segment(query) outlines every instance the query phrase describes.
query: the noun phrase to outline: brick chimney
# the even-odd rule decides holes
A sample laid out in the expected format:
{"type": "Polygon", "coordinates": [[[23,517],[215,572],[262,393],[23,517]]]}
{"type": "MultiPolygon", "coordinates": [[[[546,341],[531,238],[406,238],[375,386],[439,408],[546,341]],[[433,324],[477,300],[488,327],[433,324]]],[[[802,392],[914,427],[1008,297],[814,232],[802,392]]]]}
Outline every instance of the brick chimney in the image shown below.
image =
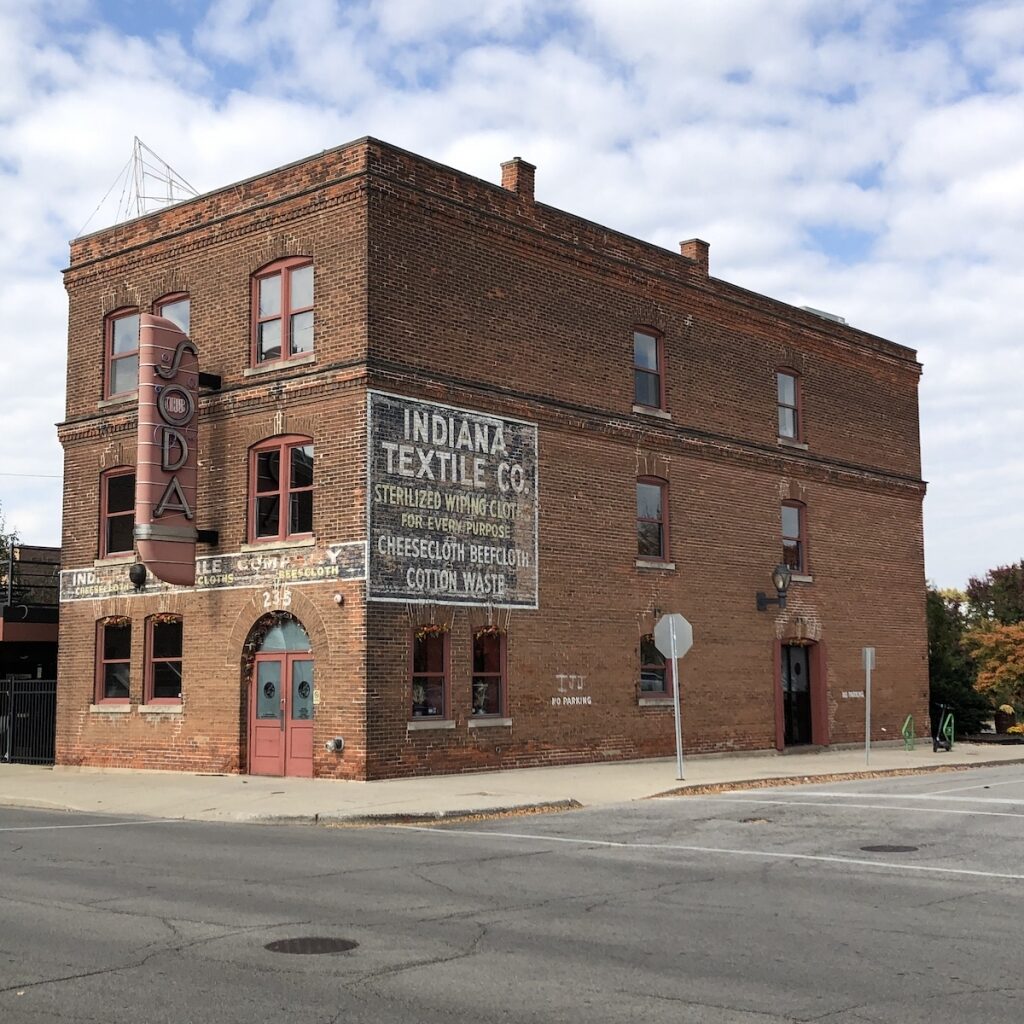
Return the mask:
{"type": "Polygon", "coordinates": [[[535,166],[517,156],[512,159],[501,164],[502,178],[501,183],[503,188],[516,193],[526,199],[534,201],[535,166]]]}
{"type": "Polygon", "coordinates": [[[680,251],[682,255],[694,261],[697,265],[698,270],[707,276],[709,272],[709,243],[699,238],[696,238],[680,242],[680,251]]]}

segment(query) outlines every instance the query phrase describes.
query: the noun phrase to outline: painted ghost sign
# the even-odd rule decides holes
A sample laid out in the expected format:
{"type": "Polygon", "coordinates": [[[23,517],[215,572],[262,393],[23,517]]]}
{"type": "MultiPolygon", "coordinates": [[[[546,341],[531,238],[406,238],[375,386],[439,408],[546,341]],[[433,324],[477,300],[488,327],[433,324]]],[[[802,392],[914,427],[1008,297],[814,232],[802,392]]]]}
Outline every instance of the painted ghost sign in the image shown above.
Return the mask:
{"type": "Polygon", "coordinates": [[[368,393],[368,596],[370,600],[537,608],[538,589],[537,424],[374,391],[368,393]]]}

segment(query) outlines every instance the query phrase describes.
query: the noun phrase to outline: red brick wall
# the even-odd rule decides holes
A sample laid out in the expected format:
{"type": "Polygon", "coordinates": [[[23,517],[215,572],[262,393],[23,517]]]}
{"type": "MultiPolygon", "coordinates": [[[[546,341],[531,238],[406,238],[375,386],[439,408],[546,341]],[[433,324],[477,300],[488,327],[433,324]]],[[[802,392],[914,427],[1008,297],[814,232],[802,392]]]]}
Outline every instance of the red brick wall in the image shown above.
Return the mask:
{"type": "MultiPolygon", "coordinates": [[[[695,645],[683,668],[684,734],[690,752],[774,747],[777,639],[820,640],[826,652],[830,741],[860,741],[864,703],[841,696],[863,687],[859,648],[876,646],[875,738],[893,736],[908,711],[926,723],[927,682],[916,363],[912,351],[707,277],[699,264],[369,139],[73,243],[67,281],[70,300],[64,551],[65,568],[90,566],[97,555],[99,472],[135,460],[132,403],[101,406],[103,315],[126,304],[146,309],[168,291],[188,291],[202,369],[223,375],[224,390],[201,400],[199,527],[220,531],[219,552],[237,552],[245,540],[246,450],[275,433],[308,433],[316,444],[315,533],[322,544],[365,538],[365,388],[373,387],[540,423],[540,610],[507,613],[511,727],[470,728],[470,637],[487,612],[362,603],[362,582],[292,587],[293,606],[312,637],[322,701],[316,712],[316,774],[365,777],[668,754],[674,749],[671,711],[638,703],[638,636],[653,629],[655,609],[683,612],[694,623],[695,645]],[[313,257],[316,283],[316,363],[249,375],[250,275],[269,261],[289,254],[313,257]],[[453,729],[409,730],[408,633],[425,618],[451,619],[453,729]],[[794,583],[786,611],[756,612],[754,598],[780,557],[779,504],[790,497],[807,503],[812,582],[794,583]],[[639,474],[668,479],[672,570],[636,567],[634,483],[639,474]],[[669,421],[633,413],[632,330],[652,326],[665,338],[669,421]],[[777,443],[774,369],[782,364],[801,372],[807,451],[777,443]],[[587,704],[555,707],[559,675],[580,676],[587,704]],[[327,754],[322,741],[336,734],[346,738],[344,755],[327,754]]],[[[59,761],[225,771],[245,770],[245,716],[241,645],[262,610],[262,591],[238,590],[74,602],[61,611],[59,761]],[[142,713],[142,619],[158,609],[185,615],[185,697],[182,715],[142,713]],[[95,621],[114,612],[134,617],[132,699],[128,715],[91,711],[95,621]]]]}

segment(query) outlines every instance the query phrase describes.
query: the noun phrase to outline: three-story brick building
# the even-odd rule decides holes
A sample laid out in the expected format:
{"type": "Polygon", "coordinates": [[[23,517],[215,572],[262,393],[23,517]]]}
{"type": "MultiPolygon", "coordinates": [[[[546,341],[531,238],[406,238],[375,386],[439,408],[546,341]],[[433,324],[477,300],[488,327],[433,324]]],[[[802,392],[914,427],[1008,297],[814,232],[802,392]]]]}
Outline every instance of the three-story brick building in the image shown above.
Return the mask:
{"type": "Polygon", "coordinates": [[[658,615],[679,610],[692,622],[696,639],[679,680],[686,750],[693,753],[863,741],[861,647],[876,647],[875,738],[891,737],[909,712],[926,722],[927,678],[917,397],[920,366],[908,348],[710,277],[707,243],[691,239],[675,254],[536,202],[532,166],[516,158],[503,166],[500,188],[372,139],[365,139],[71,242],[67,415],[59,430],[66,457],[57,759],[61,763],[362,778],[671,754],[673,674],[650,640],[658,615]],[[177,322],[198,348],[200,369],[221,379],[199,392],[196,585],[177,588],[134,574],[139,325],[145,313],[177,322]],[[759,610],[755,599],[780,561],[793,572],[786,605],[759,610]]]}

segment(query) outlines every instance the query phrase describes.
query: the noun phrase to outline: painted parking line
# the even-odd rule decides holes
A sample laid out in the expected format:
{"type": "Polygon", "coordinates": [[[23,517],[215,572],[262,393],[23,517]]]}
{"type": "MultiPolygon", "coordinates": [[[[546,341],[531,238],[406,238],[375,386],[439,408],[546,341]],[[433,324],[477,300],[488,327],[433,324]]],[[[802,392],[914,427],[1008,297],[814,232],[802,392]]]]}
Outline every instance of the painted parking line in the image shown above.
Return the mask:
{"type": "MultiPolygon", "coordinates": [[[[883,804],[845,803],[842,808],[865,809],[887,811],[899,814],[913,813],[948,814],[970,816],[990,816],[1012,818],[1024,818],[1024,812],[1000,811],[968,810],[939,807],[896,807],[883,804]]],[[[800,807],[820,807],[836,809],[836,805],[832,801],[818,800],[785,800],[768,798],[699,796],[690,798],[679,798],[691,801],[701,801],[720,802],[730,804],[746,804],[800,807]]]]}
{"type": "Polygon", "coordinates": [[[481,830],[450,829],[434,826],[410,826],[390,826],[405,831],[424,832],[453,838],[482,837],[613,849],[644,852],[681,852],[766,860],[801,861],[848,866],[858,866],[902,872],[1006,880],[1024,881],[1024,874],[986,871],[974,869],[919,865],[827,855],[815,855],[758,850],[712,847],[665,843],[620,842],[590,838],[563,837],[539,834],[517,833],[481,830]]]}
{"type": "Polygon", "coordinates": [[[57,830],[132,827],[151,825],[160,825],[184,823],[186,819],[155,819],[151,820],[127,821],[80,824],[21,826],[0,826],[0,833],[57,830]]]}
{"type": "Polygon", "coordinates": [[[930,791],[932,795],[936,795],[980,789],[987,789],[994,788],[998,786],[1015,785],[1024,786],[1024,779],[1015,779],[998,782],[984,783],[980,783],[968,786],[961,786],[942,790],[930,791]]]}
{"type": "MultiPolygon", "coordinates": [[[[942,796],[935,794],[908,794],[882,793],[875,791],[858,792],[806,791],[807,792],[791,794],[795,798],[822,798],[847,800],[871,798],[898,801],[925,801],[934,800],[942,802],[956,802],[974,804],[985,804],[1019,806],[1024,806],[1024,798],[1020,799],[942,796]]],[[[750,791],[736,791],[736,798],[724,793],[725,798],[738,799],[750,791]]],[[[676,798],[682,800],[695,800],[704,799],[704,796],[696,795],[691,797],[683,796],[676,798]]],[[[797,799],[796,802],[806,802],[797,799]]]]}

